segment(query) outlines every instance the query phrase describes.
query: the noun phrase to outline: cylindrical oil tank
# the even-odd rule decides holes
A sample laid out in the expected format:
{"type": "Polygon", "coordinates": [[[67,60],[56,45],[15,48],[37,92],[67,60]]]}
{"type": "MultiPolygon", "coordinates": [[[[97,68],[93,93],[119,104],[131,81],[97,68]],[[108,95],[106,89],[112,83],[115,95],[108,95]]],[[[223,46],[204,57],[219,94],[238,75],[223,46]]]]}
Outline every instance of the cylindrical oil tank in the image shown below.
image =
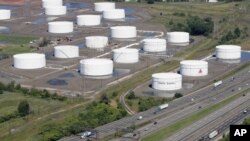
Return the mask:
{"type": "Polygon", "coordinates": [[[25,53],[21,54],[17,54],[13,56],[14,62],[14,64],[13,64],[15,68],[22,69],[35,69],[42,68],[46,66],[46,63],[45,54],[33,53],[25,53]]]}
{"type": "Polygon", "coordinates": [[[208,73],[208,62],[200,60],[185,60],[180,62],[180,73],[185,76],[190,76],[194,77],[201,76],[206,76],[208,73]]]}
{"type": "Polygon", "coordinates": [[[73,32],[73,22],[65,21],[57,21],[55,22],[49,22],[48,25],[48,32],[53,33],[69,33],[73,32]]]}
{"type": "Polygon", "coordinates": [[[217,0],[210,0],[207,2],[211,3],[215,3],[219,1],[217,0]]]}
{"type": "Polygon", "coordinates": [[[101,12],[105,10],[115,9],[115,3],[111,2],[96,2],[98,3],[94,3],[95,11],[101,12]]]}
{"type": "Polygon", "coordinates": [[[167,40],[169,43],[180,44],[185,43],[189,43],[189,33],[185,32],[168,32],[167,35],[167,40]]]}
{"type": "Polygon", "coordinates": [[[120,19],[124,19],[125,17],[125,10],[123,9],[106,9],[108,10],[104,10],[103,13],[103,18],[106,19],[111,20],[120,19]]]}
{"type": "Polygon", "coordinates": [[[67,13],[67,7],[65,6],[46,6],[45,9],[45,14],[49,16],[53,16],[64,15],[67,13]]]}
{"type": "Polygon", "coordinates": [[[100,76],[111,75],[113,72],[113,61],[109,59],[97,58],[93,58],[95,59],[84,59],[80,61],[80,73],[87,76],[100,76]]]}
{"type": "Polygon", "coordinates": [[[63,4],[63,0],[42,0],[43,9],[44,8],[48,6],[62,6],[63,4]]]}
{"type": "Polygon", "coordinates": [[[143,50],[146,52],[162,52],[166,51],[167,47],[167,43],[165,39],[153,38],[151,39],[144,39],[143,42],[143,50]]]}
{"type": "Polygon", "coordinates": [[[66,45],[62,45],[54,47],[54,52],[55,58],[72,58],[79,57],[79,48],[78,46],[66,45]]]}
{"type": "Polygon", "coordinates": [[[182,75],[175,73],[157,73],[152,75],[152,88],[158,90],[170,90],[168,91],[174,90],[178,90],[182,88],[182,75]]]}
{"type": "Polygon", "coordinates": [[[0,20],[6,20],[11,18],[11,10],[5,9],[0,9],[0,20]]]}
{"type": "Polygon", "coordinates": [[[78,15],[77,18],[77,25],[82,26],[93,26],[100,25],[101,21],[101,16],[99,15],[78,15]]]}
{"type": "Polygon", "coordinates": [[[117,63],[137,63],[139,60],[139,51],[138,49],[126,48],[124,49],[117,49],[113,50],[113,61],[117,63]]]}
{"type": "Polygon", "coordinates": [[[220,46],[216,46],[216,57],[219,59],[226,59],[224,60],[233,59],[240,59],[241,57],[241,47],[236,45],[218,45],[220,46]]]}
{"type": "Polygon", "coordinates": [[[104,36],[89,36],[85,37],[85,43],[86,47],[94,49],[100,49],[106,47],[108,44],[108,37],[104,36]]]}
{"type": "Polygon", "coordinates": [[[137,36],[136,27],[134,26],[114,26],[110,28],[111,30],[111,37],[113,38],[122,39],[131,38],[135,38],[137,36]]]}

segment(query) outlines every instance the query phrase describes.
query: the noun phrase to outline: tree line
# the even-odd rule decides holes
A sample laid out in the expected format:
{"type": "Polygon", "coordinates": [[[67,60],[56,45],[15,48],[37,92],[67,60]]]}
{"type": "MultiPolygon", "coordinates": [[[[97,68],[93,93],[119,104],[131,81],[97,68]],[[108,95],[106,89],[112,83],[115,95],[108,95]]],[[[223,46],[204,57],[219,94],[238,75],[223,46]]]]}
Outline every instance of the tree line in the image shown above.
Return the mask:
{"type": "MultiPolygon", "coordinates": [[[[93,102],[87,106],[86,105],[86,109],[83,109],[78,115],[67,118],[64,122],[58,123],[49,123],[43,126],[38,135],[38,140],[45,141],[54,141],[66,136],[69,136],[73,134],[77,134],[82,132],[91,130],[99,126],[118,120],[128,115],[127,114],[127,113],[123,108],[121,104],[118,104],[117,107],[114,107],[109,104],[110,103],[110,99],[107,95],[103,95],[100,99],[100,100],[93,102]]],[[[118,93],[114,93],[111,95],[115,95],[118,93]]]]}
{"type": "Polygon", "coordinates": [[[51,93],[44,89],[45,90],[41,90],[34,88],[29,89],[27,88],[21,87],[21,85],[19,84],[17,84],[13,81],[7,84],[1,83],[0,81],[0,94],[2,94],[5,92],[3,91],[12,92],[21,93],[25,95],[31,96],[44,99],[49,99],[61,101],[65,101],[67,98],[63,96],[61,96],[56,93],[51,93]]]}

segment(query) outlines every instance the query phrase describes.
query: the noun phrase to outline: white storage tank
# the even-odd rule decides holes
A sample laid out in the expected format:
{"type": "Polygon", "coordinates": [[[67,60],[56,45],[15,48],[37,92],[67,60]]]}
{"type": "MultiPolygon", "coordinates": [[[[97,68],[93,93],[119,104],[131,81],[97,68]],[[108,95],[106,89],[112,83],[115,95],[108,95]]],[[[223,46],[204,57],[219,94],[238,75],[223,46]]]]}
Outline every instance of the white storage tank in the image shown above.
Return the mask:
{"type": "Polygon", "coordinates": [[[190,37],[189,38],[189,33],[185,32],[168,32],[167,35],[167,41],[170,43],[178,44],[189,43],[190,37]]]}
{"type": "Polygon", "coordinates": [[[127,48],[123,48],[125,49],[117,49],[113,50],[113,61],[117,63],[137,63],[139,60],[139,50],[137,49],[127,48]]]}
{"type": "Polygon", "coordinates": [[[6,20],[11,18],[11,10],[5,9],[0,9],[0,20],[6,20]]]}
{"type": "Polygon", "coordinates": [[[106,9],[108,10],[104,10],[103,13],[103,18],[106,19],[110,20],[123,19],[125,18],[125,10],[123,9],[106,9]]]}
{"type": "Polygon", "coordinates": [[[66,15],[67,11],[67,7],[65,6],[46,6],[45,9],[45,14],[49,16],[53,16],[66,15]]]}
{"type": "Polygon", "coordinates": [[[48,25],[48,32],[53,33],[69,33],[73,32],[73,22],[65,21],[57,21],[55,22],[49,22],[48,25]]]}
{"type": "Polygon", "coordinates": [[[95,11],[101,12],[105,10],[115,9],[115,3],[111,2],[96,2],[98,3],[94,3],[95,11]]]}
{"type": "Polygon", "coordinates": [[[136,27],[134,26],[114,26],[110,28],[111,30],[111,37],[113,38],[122,39],[131,38],[135,38],[137,36],[136,27]]]}
{"type": "Polygon", "coordinates": [[[143,42],[143,50],[146,52],[162,52],[166,51],[167,47],[167,43],[165,39],[153,38],[151,39],[144,39],[143,42]]]}
{"type": "Polygon", "coordinates": [[[78,46],[66,45],[60,45],[62,46],[58,46],[54,47],[54,52],[55,58],[72,58],[79,57],[79,48],[78,46]]]}
{"type": "Polygon", "coordinates": [[[208,73],[208,62],[200,60],[185,60],[180,62],[180,73],[185,76],[190,76],[194,77],[201,76],[206,76],[208,73]]]}
{"type": "Polygon", "coordinates": [[[100,25],[101,23],[101,16],[99,15],[78,15],[77,18],[77,25],[82,26],[93,26],[100,25]]]}
{"type": "Polygon", "coordinates": [[[100,76],[111,75],[113,72],[113,61],[109,59],[93,58],[95,59],[84,59],[80,61],[80,73],[87,76],[100,76]]]}
{"type": "Polygon", "coordinates": [[[182,88],[182,75],[175,73],[157,73],[152,75],[152,88],[158,90],[170,90],[168,91],[174,90],[178,90],[182,88]]]}
{"type": "Polygon", "coordinates": [[[240,59],[241,57],[241,47],[236,45],[218,45],[220,46],[216,46],[216,57],[219,59],[231,60],[232,59],[240,59]]]}
{"type": "Polygon", "coordinates": [[[94,49],[100,49],[106,47],[108,44],[108,37],[104,36],[89,36],[85,37],[85,43],[86,47],[94,49]]]}
{"type": "Polygon", "coordinates": [[[217,0],[210,0],[207,2],[211,3],[215,3],[219,1],[217,0]]]}
{"type": "Polygon", "coordinates": [[[22,54],[17,54],[13,56],[14,62],[13,66],[16,68],[21,69],[35,69],[42,68],[46,66],[46,63],[45,54],[33,53],[24,53],[22,54]]]}
{"type": "Polygon", "coordinates": [[[63,0],[42,0],[43,9],[44,8],[48,6],[62,6],[63,4],[63,0]]]}

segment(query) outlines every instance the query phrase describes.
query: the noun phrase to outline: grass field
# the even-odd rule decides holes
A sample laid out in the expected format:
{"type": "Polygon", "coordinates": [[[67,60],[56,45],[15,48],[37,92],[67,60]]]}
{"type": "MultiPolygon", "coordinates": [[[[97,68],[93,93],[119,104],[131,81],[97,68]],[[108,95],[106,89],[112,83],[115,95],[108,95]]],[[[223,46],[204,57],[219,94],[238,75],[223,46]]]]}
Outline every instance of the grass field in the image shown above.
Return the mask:
{"type": "Polygon", "coordinates": [[[28,47],[27,44],[31,42],[30,41],[37,39],[33,37],[11,36],[7,35],[6,35],[0,35],[0,44],[1,42],[7,45],[1,46],[0,47],[1,54],[13,55],[13,54],[29,52],[36,51],[33,49],[28,47]]]}
{"type": "Polygon", "coordinates": [[[80,106],[71,110],[63,112],[62,110],[64,110],[72,107],[76,105],[81,103],[84,107],[85,100],[68,100],[64,102],[57,101],[53,100],[47,100],[26,96],[25,96],[21,94],[12,93],[8,93],[4,92],[6,93],[0,95],[0,111],[1,115],[4,115],[12,113],[17,110],[18,103],[22,100],[27,100],[29,103],[31,108],[32,114],[25,118],[18,118],[12,119],[9,121],[2,123],[0,123],[0,140],[3,141],[18,141],[23,140],[28,141],[32,141],[36,140],[36,136],[39,131],[40,128],[45,124],[51,122],[55,123],[64,121],[65,118],[69,115],[73,115],[78,113],[82,110],[82,106],[80,106]],[[16,133],[10,134],[10,129],[16,129],[16,133]]]}
{"type": "Polygon", "coordinates": [[[18,36],[1,35],[0,36],[0,41],[6,43],[14,44],[18,45],[22,45],[27,44],[31,41],[37,38],[32,37],[18,36]]]}

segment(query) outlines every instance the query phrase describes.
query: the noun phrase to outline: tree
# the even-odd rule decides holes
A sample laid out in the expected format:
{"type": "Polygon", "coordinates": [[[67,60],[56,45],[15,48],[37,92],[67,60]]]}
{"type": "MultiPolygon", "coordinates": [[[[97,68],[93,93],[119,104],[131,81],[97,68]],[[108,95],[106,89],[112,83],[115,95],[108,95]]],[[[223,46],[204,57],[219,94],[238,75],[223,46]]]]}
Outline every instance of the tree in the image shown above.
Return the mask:
{"type": "Polygon", "coordinates": [[[3,94],[3,90],[0,89],[0,94],[3,94]]]}
{"type": "Polygon", "coordinates": [[[191,16],[187,19],[187,23],[188,29],[185,31],[190,31],[191,35],[203,35],[207,36],[211,33],[212,33],[214,26],[214,22],[213,24],[212,18],[208,17],[203,19],[197,16],[191,16]]]}
{"type": "Polygon", "coordinates": [[[128,97],[126,98],[131,99],[135,99],[136,97],[133,91],[131,91],[128,95],[128,97]]]}
{"type": "Polygon", "coordinates": [[[237,28],[239,27],[235,28],[234,32],[235,38],[237,38],[241,36],[241,32],[239,28],[237,28]]]}
{"type": "Polygon", "coordinates": [[[24,100],[20,102],[18,106],[18,112],[20,116],[25,116],[29,114],[30,112],[30,107],[28,101],[24,100]]]}
{"type": "Polygon", "coordinates": [[[183,96],[181,93],[176,93],[174,97],[177,98],[179,98],[183,96]]]}
{"type": "Polygon", "coordinates": [[[105,94],[101,96],[101,98],[100,102],[102,103],[109,104],[110,100],[106,94],[105,94]]]}
{"type": "Polygon", "coordinates": [[[150,4],[154,4],[155,0],[147,0],[147,3],[150,4]]]}

